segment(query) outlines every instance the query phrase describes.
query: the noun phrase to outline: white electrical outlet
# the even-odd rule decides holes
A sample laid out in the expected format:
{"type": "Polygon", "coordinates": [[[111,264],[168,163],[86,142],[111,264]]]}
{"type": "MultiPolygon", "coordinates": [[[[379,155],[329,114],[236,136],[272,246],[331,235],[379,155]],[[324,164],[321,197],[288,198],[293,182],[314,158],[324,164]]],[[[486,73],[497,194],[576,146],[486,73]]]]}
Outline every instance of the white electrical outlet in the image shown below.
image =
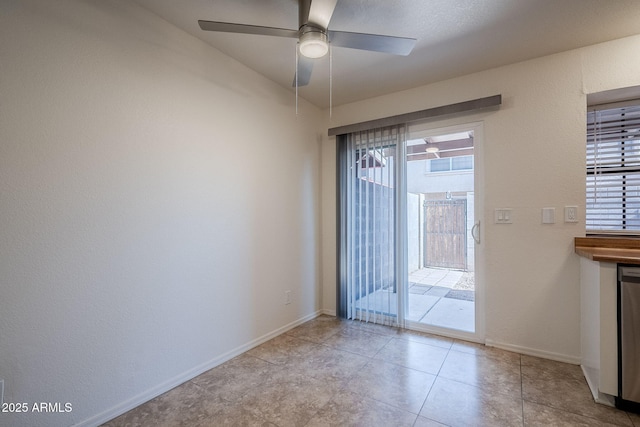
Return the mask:
{"type": "Polygon", "coordinates": [[[291,291],[289,290],[287,291],[285,291],[285,305],[287,305],[291,303],[291,291]]]}
{"type": "Polygon", "coordinates": [[[578,207],[576,206],[565,206],[565,210],[564,212],[565,216],[564,221],[568,223],[574,223],[578,222],[577,216],[578,214],[578,207]]]}

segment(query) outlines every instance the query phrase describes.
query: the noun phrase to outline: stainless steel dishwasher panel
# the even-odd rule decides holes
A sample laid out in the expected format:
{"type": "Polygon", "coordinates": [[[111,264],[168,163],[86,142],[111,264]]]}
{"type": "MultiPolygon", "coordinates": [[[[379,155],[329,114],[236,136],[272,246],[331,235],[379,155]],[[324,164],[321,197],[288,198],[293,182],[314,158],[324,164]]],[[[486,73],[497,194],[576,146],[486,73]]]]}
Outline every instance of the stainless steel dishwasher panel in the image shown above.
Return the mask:
{"type": "Polygon", "coordinates": [[[626,407],[630,405],[636,409],[640,403],[640,267],[619,266],[619,273],[618,316],[619,358],[619,396],[626,407]]]}

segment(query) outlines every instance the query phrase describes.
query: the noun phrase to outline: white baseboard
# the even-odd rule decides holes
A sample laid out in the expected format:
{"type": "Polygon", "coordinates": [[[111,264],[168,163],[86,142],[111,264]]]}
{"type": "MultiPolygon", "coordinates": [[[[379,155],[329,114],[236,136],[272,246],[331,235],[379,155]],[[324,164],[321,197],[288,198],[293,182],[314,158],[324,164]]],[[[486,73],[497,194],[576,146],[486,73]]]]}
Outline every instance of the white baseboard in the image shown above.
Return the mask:
{"type": "Polygon", "coordinates": [[[90,427],[100,425],[123,414],[136,407],[168,391],[225,362],[257,346],[325,313],[321,309],[249,342],[223,354],[172,378],[140,394],[105,411],[74,425],[80,427],[90,427]]]}
{"type": "Polygon", "coordinates": [[[322,314],[336,317],[336,310],[322,309],[320,311],[321,315],[322,314]]]}
{"type": "Polygon", "coordinates": [[[604,393],[598,392],[598,396],[595,400],[595,402],[606,406],[615,407],[615,397],[604,393]]]}
{"type": "Polygon", "coordinates": [[[485,345],[510,351],[521,354],[552,360],[575,365],[580,365],[581,361],[580,357],[573,356],[552,352],[545,351],[526,347],[502,343],[489,339],[485,339],[485,345]]]}
{"type": "Polygon", "coordinates": [[[460,340],[478,343],[481,344],[485,344],[484,341],[479,339],[472,333],[445,328],[429,325],[423,323],[412,321],[406,321],[406,326],[408,329],[427,333],[460,340]]]}
{"type": "Polygon", "coordinates": [[[597,369],[588,368],[584,365],[581,365],[581,369],[589,387],[593,397],[595,401],[597,401],[598,395],[598,390],[599,386],[598,381],[599,371],[595,370],[597,369]]]}
{"type": "Polygon", "coordinates": [[[592,395],[595,402],[601,404],[608,406],[615,407],[615,397],[601,392],[599,390],[599,371],[595,369],[586,367],[585,365],[581,365],[581,368],[590,389],[592,395]]]}

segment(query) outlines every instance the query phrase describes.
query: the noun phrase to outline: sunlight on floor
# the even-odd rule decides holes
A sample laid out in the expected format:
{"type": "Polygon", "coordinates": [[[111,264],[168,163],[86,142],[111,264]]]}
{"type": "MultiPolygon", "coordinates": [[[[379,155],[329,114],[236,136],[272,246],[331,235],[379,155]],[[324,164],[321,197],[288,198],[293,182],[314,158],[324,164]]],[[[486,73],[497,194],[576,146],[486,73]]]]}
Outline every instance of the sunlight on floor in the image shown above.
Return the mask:
{"type": "MultiPolygon", "coordinates": [[[[407,316],[407,320],[435,326],[470,332],[474,332],[475,312],[475,289],[472,272],[434,268],[424,268],[410,274],[409,279],[409,304],[407,316]]],[[[357,308],[370,310],[392,315],[396,315],[397,294],[390,289],[377,291],[360,299],[356,304],[357,308]]]]}

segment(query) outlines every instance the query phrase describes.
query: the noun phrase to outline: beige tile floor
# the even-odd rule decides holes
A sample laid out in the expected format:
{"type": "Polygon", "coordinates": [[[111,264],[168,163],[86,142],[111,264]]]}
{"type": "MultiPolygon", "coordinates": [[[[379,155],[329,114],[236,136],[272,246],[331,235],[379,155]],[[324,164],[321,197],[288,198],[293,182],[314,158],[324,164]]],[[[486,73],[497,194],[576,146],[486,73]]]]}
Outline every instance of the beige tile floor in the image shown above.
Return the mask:
{"type": "Polygon", "coordinates": [[[594,403],[579,367],[423,333],[321,316],[265,343],[110,421],[106,426],[415,426],[640,426],[640,416],[594,403]]]}

